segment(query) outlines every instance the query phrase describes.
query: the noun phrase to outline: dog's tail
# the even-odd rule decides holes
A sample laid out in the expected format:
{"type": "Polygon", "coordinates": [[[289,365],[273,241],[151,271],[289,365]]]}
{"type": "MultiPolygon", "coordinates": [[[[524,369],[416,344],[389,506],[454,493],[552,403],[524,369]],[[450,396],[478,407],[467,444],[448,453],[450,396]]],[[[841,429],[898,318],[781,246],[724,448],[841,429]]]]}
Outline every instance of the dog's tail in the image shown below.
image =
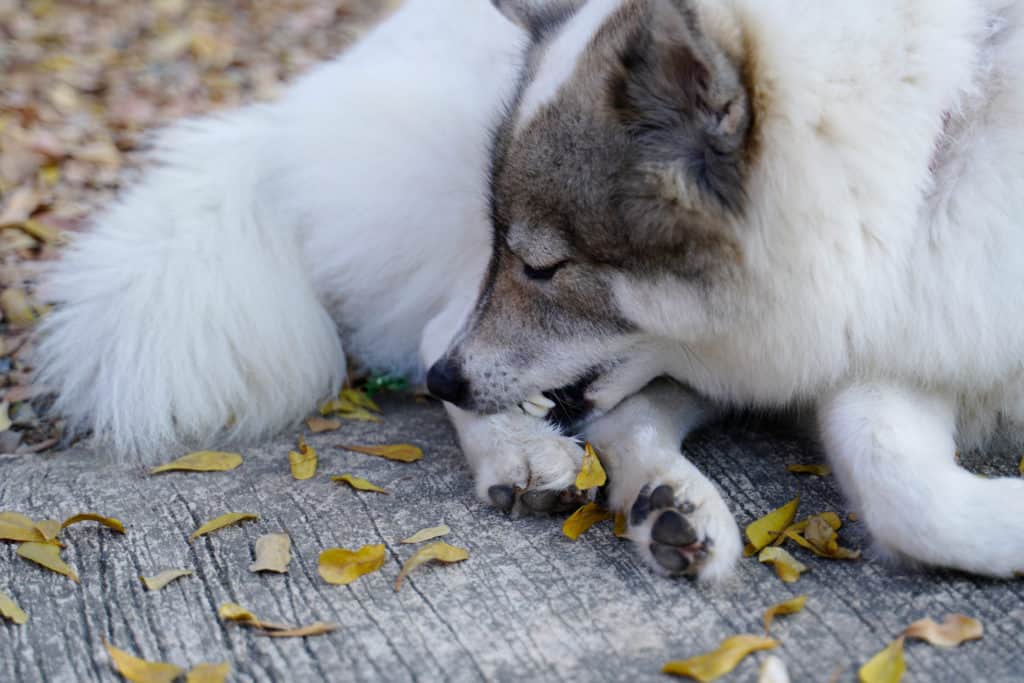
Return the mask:
{"type": "Polygon", "coordinates": [[[168,447],[208,447],[224,441],[251,441],[297,422],[323,397],[335,392],[345,373],[344,357],[335,325],[319,301],[304,264],[297,221],[283,215],[274,201],[274,158],[288,151],[273,148],[274,109],[253,107],[230,116],[186,122],[163,133],[156,148],[157,166],[71,245],[46,278],[42,294],[58,305],[41,326],[37,360],[38,381],[58,391],[55,409],[66,416],[70,430],[91,429],[104,444],[151,461],[167,458],[168,447]]]}

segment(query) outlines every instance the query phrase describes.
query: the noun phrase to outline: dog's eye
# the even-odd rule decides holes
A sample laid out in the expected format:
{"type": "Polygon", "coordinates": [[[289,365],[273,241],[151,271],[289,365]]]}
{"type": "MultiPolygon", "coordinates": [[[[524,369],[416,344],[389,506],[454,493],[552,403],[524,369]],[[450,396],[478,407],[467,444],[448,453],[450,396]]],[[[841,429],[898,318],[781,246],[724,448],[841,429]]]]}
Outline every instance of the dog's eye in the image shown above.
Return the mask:
{"type": "Polygon", "coordinates": [[[542,268],[535,268],[524,262],[524,273],[526,277],[532,280],[542,281],[546,281],[551,279],[559,269],[566,265],[567,261],[561,261],[550,266],[542,268]]]}

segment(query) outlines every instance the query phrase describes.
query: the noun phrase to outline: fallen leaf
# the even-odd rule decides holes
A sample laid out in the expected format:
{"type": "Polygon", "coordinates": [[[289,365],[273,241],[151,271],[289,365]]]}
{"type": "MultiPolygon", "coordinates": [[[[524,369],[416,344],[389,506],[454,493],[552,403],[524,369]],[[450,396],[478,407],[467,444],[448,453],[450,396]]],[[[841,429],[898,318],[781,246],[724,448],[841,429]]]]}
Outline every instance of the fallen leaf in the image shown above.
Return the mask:
{"type": "Polygon", "coordinates": [[[9,416],[10,403],[5,400],[0,403],[0,432],[8,430],[12,426],[12,422],[9,416]]]}
{"type": "Polygon", "coordinates": [[[382,418],[375,414],[363,408],[357,408],[351,411],[338,413],[339,417],[348,420],[368,422],[381,422],[382,418]]]}
{"type": "Polygon", "coordinates": [[[30,184],[25,184],[5,196],[5,202],[0,213],[0,228],[9,227],[15,227],[27,220],[39,205],[42,198],[39,192],[30,184]]]}
{"type": "Polygon", "coordinates": [[[363,408],[378,413],[383,412],[376,402],[368,395],[365,392],[353,389],[344,389],[339,393],[339,398],[351,402],[354,406],[363,408]]]}
{"type": "Polygon", "coordinates": [[[335,624],[323,622],[316,622],[307,626],[295,628],[270,630],[264,629],[259,631],[260,635],[277,638],[309,637],[326,634],[337,630],[338,626],[335,624]]]}
{"type": "Polygon", "coordinates": [[[782,660],[778,657],[774,655],[769,655],[763,661],[759,671],[757,683],[790,683],[790,679],[787,668],[782,660]]]}
{"type": "Polygon", "coordinates": [[[469,552],[463,548],[455,547],[441,540],[421,548],[404,563],[394,585],[394,590],[398,591],[402,583],[408,574],[418,567],[428,562],[435,561],[450,564],[460,562],[469,558],[469,552]]]}
{"type": "Polygon", "coordinates": [[[409,444],[396,444],[392,445],[363,446],[353,445],[338,445],[337,448],[386,458],[390,460],[411,463],[422,459],[423,453],[419,447],[409,444]]]}
{"type": "Polygon", "coordinates": [[[416,544],[444,536],[450,533],[450,528],[446,525],[440,525],[434,527],[426,528],[419,531],[407,538],[400,541],[401,544],[416,544]]]}
{"type": "Polygon", "coordinates": [[[44,543],[48,541],[42,532],[37,527],[33,520],[19,513],[11,512],[2,512],[0,516],[0,540],[23,542],[31,542],[44,543]]]}
{"type": "Polygon", "coordinates": [[[802,535],[797,531],[787,531],[786,537],[790,539],[819,556],[828,559],[851,560],[860,558],[861,552],[841,547],[838,543],[837,531],[841,526],[841,519],[834,513],[825,513],[808,518],[802,535]]]}
{"type": "Polygon", "coordinates": [[[153,662],[141,659],[115,647],[108,642],[104,641],[105,647],[112,661],[115,668],[124,678],[133,683],[170,683],[184,673],[183,669],[172,664],[161,662],[153,662]]]}
{"type": "Polygon", "coordinates": [[[25,624],[28,620],[28,615],[7,595],[0,590],[0,615],[18,625],[25,624]]]}
{"type": "Polygon", "coordinates": [[[802,573],[808,571],[808,567],[797,560],[786,550],[778,547],[770,546],[762,550],[758,556],[758,560],[763,563],[770,563],[773,565],[777,575],[781,580],[787,583],[793,583],[797,581],[802,573]]]}
{"type": "Polygon", "coordinates": [[[122,522],[114,518],[106,517],[93,513],[81,513],[68,518],[60,525],[60,529],[64,529],[75,524],[88,521],[96,522],[119,533],[124,534],[126,533],[122,522]]]}
{"type": "Polygon", "coordinates": [[[585,447],[585,453],[581,464],[581,468],[576,478],[575,483],[578,490],[583,491],[604,485],[607,481],[607,475],[598,457],[596,452],[590,444],[586,442],[585,447]]]}
{"type": "Polygon", "coordinates": [[[330,548],[323,551],[319,557],[319,573],[324,580],[335,585],[348,585],[360,577],[378,570],[384,565],[386,557],[384,544],[362,546],[357,552],[342,548],[330,548]]]}
{"type": "Polygon", "coordinates": [[[19,288],[11,287],[0,292],[0,308],[8,321],[17,326],[26,326],[32,324],[39,316],[39,312],[25,291],[19,288]]]}
{"type": "Polygon", "coordinates": [[[69,566],[64,562],[60,556],[61,549],[56,545],[45,543],[27,542],[21,544],[17,550],[17,555],[42,566],[54,572],[62,574],[70,578],[75,582],[79,582],[79,578],[69,566]]]}
{"type": "Polygon", "coordinates": [[[194,540],[204,535],[220,529],[227,526],[248,520],[254,520],[258,519],[258,515],[251,513],[244,513],[234,512],[222,515],[204,524],[200,527],[191,535],[190,540],[194,540]]]}
{"type": "Polygon", "coordinates": [[[614,524],[613,533],[618,538],[628,538],[628,523],[627,516],[621,512],[616,512],[614,518],[614,524]]]}
{"type": "Polygon", "coordinates": [[[61,523],[56,520],[42,520],[35,523],[36,528],[39,530],[45,541],[50,542],[55,541],[62,528],[61,523]]]}
{"type": "Polygon", "coordinates": [[[139,576],[147,590],[154,591],[160,590],[175,580],[194,574],[191,570],[166,570],[152,577],[139,576]]]}
{"type": "Polygon", "coordinates": [[[279,573],[287,573],[291,557],[291,541],[289,535],[281,533],[269,534],[260,536],[255,545],[256,561],[249,566],[249,572],[269,571],[279,573]]]}
{"type": "Polygon", "coordinates": [[[982,622],[962,614],[949,614],[941,625],[929,618],[922,619],[911,624],[902,634],[907,638],[923,640],[934,646],[945,648],[953,648],[966,641],[983,638],[984,630],[982,622]]]}
{"type": "Polygon", "coordinates": [[[786,466],[787,471],[797,474],[810,474],[823,477],[831,475],[831,468],[825,464],[795,464],[786,466]]]}
{"type": "Polygon", "coordinates": [[[229,602],[222,603],[218,609],[218,616],[224,620],[239,623],[261,629],[268,630],[287,630],[295,628],[291,625],[264,621],[256,617],[252,612],[236,603],[229,602]]]}
{"type": "Polygon", "coordinates": [[[342,421],[335,419],[330,419],[317,416],[307,418],[306,424],[313,433],[320,433],[337,430],[342,426],[342,421]]]}
{"type": "Polygon", "coordinates": [[[293,478],[297,480],[308,480],[314,477],[316,473],[318,462],[317,454],[315,449],[307,444],[300,435],[298,443],[298,451],[291,451],[289,454],[289,460],[293,478]]]}
{"type": "Polygon", "coordinates": [[[858,676],[860,683],[899,683],[905,671],[904,648],[904,638],[900,637],[873,657],[859,669],[858,676]]]}
{"type": "Polygon", "coordinates": [[[329,401],[321,406],[319,411],[323,417],[333,414],[337,415],[343,419],[377,422],[381,421],[380,417],[371,412],[366,408],[358,405],[346,398],[339,396],[339,398],[329,401]]]}
{"type": "Polygon", "coordinates": [[[767,634],[776,616],[794,614],[803,610],[808,599],[808,595],[802,595],[781,603],[772,606],[765,611],[763,619],[764,629],[767,634]]]}
{"type": "Polygon", "coordinates": [[[186,683],[224,683],[230,674],[231,670],[231,665],[227,661],[219,664],[202,663],[194,667],[188,673],[186,677],[186,683]]]}
{"type": "Polygon", "coordinates": [[[39,220],[29,219],[20,224],[19,227],[25,233],[44,243],[57,245],[65,242],[65,236],[60,230],[39,220]]]}
{"type": "Polygon", "coordinates": [[[800,500],[799,495],[791,501],[761,518],[749,524],[746,528],[746,535],[749,542],[744,553],[749,556],[758,552],[775,541],[792,522],[795,516],[800,500]]]}
{"type": "Polygon", "coordinates": [[[575,511],[570,517],[566,519],[563,525],[563,534],[575,542],[586,530],[598,523],[613,517],[612,513],[605,510],[595,503],[587,503],[575,511]]]}
{"type": "Polygon", "coordinates": [[[388,494],[389,492],[363,478],[348,474],[337,476],[333,476],[332,481],[346,484],[355,490],[388,494]]]}
{"type": "Polygon", "coordinates": [[[241,465],[244,460],[239,453],[208,451],[199,451],[184,456],[154,469],[149,473],[154,474],[172,471],[212,472],[217,471],[230,471],[241,465]]]}
{"type": "Polygon", "coordinates": [[[662,670],[663,673],[689,677],[704,683],[712,681],[730,672],[747,656],[756,651],[772,649],[778,646],[778,642],[770,638],[752,635],[739,635],[725,639],[717,650],[685,660],[671,661],[665,664],[662,670]]]}

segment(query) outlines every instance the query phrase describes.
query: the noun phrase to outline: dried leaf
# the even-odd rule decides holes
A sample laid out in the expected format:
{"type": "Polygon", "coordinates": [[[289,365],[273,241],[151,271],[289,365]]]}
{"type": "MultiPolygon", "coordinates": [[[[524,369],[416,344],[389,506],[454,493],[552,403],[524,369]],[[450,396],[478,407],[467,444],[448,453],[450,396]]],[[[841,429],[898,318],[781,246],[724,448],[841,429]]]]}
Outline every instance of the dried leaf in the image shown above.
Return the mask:
{"type": "Polygon", "coordinates": [[[0,295],[0,308],[8,321],[17,326],[26,326],[31,324],[39,317],[39,313],[26,292],[19,288],[12,287],[4,290],[0,295]]]}
{"type": "Polygon", "coordinates": [[[236,603],[229,602],[222,603],[218,609],[218,615],[221,619],[246,625],[265,630],[287,630],[295,628],[291,625],[264,621],[258,618],[249,610],[236,603]]]}
{"type": "Polygon", "coordinates": [[[772,564],[778,577],[783,581],[787,583],[793,583],[797,581],[802,573],[806,572],[809,568],[794,558],[789,552],[782,548],[771,546],[762,550],[758,556],[759,562],[772,564]]]}
{"type": "Polygon", "coordinates": [[[803,610],[808,599],[808,595],[802,595],[790,600],[774,605],[766,610],[764,614],[763,621],[765,632],[768,633],[773,622],[776,616],[794,614],[803,610]]]}
{"type": "Polygon", "coordinates": [[[351,411],[338,413],[339,417],[346,420],[369,422],[381,422],[382,420],[379,416],[363,408],[357,408],[351,411]]]}
{"type": "Polygon", "coordinates": [[[12,422],[9,416],[10,403],[5,400],[0,403],[0,432],[8,430],[12,426],[12,422]]]}
{"type": "Polygon", "coordinates": [[[860,683],[899,683],[905,671],[904,648],[904,638],[900,637],[876,655],[859,669],[858,676],[860,683]]]}
{"type": "Polygon", "coordinates": [[[165,587],[170,583],[176,580],[193,574],[192,570],[166,570],[152,577],[139,576],[147,590],[152,591],[158,591],[165,587]]]}
{"type": "Polygon", "coordinates": [[[289,460],[293,478],[297,480],[308,480],[314,477],[316,473],[318,462],[317,454],[315,449],[307,444],[300,435],[298,443],[298,451],[291,451],[289,454],[289,460]]]}
{"type": "Polygon", "coordinates": [[[256,561],[249,566],[249,572],[269,571],[279,573],[287,573],[291,557],[291,541],[288,534],[279,533],[277,534],[268,534],[260,536],[255,545],[256,561]]]}
{"type": "Polygon", "coordinates": [[[42,566],[54,572],[62,574],[70,578],[75,582],[79,582],[79,578],[69,566],[60,557],[60,548],[53,544],[33,542],[26,542],[18,546],[17,555],[42,566]]]}
{"type": "Polygon", "coordinates": [[[912,624],[901,634],[907,638],[923,640],[934,646],[945,648],[951,648],[956,647],[966,641],[983,638],[984,630],[982,622],[962,614],[949,614],[941,625],[929,618],[922,619],[912,624]]]}
{"type": "Polygon", "coordinates": [[[614,524],[613,533],[618,538],[628,538],[628,520],[626,515],[622,512],[616,512],[614,518],[614,524]]]}
{"type": "Polygon", "coordinates": [[[398,591],[406,576],[416,568],[428,562],[435,561],[450,564],[460,562],[469,558],[469,552],[462,548],[456,547],[442,541],[438,541],[429,545],[422,547],[403,564],[394,586],[394,590],[398,591]]]}
{"type": "Polygon", "coordinates": [[[183,669],[172,664],[161,662],[152,662],[138,658],[124,651],[117,648],[105,641],[104,644],[116,670],[127,680],[133,683],[170,683],[184,673],[183,669]]]}
{"type": "Polygon", "coordinates": [[[241,465],[244,460],[239,453],[208,451],[199,451],[187,455],[151,470],[151,474],[173,471],[210,472],[219,471],[230,471],[241,465]]]}
{"type": "Polygon", "coordinates": [[[575,485],[581,491],[583,491],[604,485],[607,481],[607,475],[598,457],[596,452],[588,442],[585,446],[585,452],[580,471],[576,478],[575,485]]]}
{"type": "Polygon", "coordinates": [[[347,398],[339,396],[339,398],[329,401],[321,406],[319,412],[325,417],[332,414],[336,414],[343,419],[362,421],[378,422],[382,419],[371,412],[366,408],[356,404],[347,398]]]}
{"type": "Polygon", "coordinates": [[[200,527],[191,535],[190,540],[194,540],[204,535],[220,529],[227,526],[248,520],[254,520],[258,519],[258,515],[251,513],[244,513],[234,512],[222,515],[204,524],[200,527]]]}
{"type": "Polygon", "coordinates": [[[745,550],[747,556],[755,554],[776,540],[781,533],[792,523],[801,499],[797,495],[792,501],[746,526],[746,535],[749,542],[745,550]]]}
{"type": "Polygon", "coordinates": [[[318,416],[314,416],[306,419],[306,424],[313,433],[320,433],[337,430],[342,426],[342,421],[335,419],[330,419],[318,416]]]}
{"type": "Polygon", "coordinates": [[[587,503],[575,511],[570,517],[566,519],[563,525],[563,534],[572,540],[575,541],[586,531],[595,524],[609,519],[613,516],[612,513],[605,510],[595,503],[587,503]]]}
{"type": "Polygon", "coordinates": [[[384,565],[386,557],[384,544],[362,546],[358,551],[353,551],[342,548],[331,548],[323,551],[319,557],[319,572],[322,578],[329,583],[337,585],[348,585],[360,577],[378,570],[384,565]]]}
{"type": "Polygon", "coordinates": [[[852,550],[839,546],[836,532],[841,526],[841,519],[834,513],[824,513],[810,518],[806,521],[806,527],[802,535],[795,531],[787,531],[786,537],[793,540],[803,547],[810,550],[820,557],[829,559],[852,560],[860,557],[861,552],[852,550]]]}
{"type": "Polygon", "coordinates": [[[7,595],[0,590],[0,615],[16,624],[20,625],[25,624],[28,620],[28,615],[7,595]]]}
{"type": "Polygon", "coordinates": [[[392,445],[363,446],[353,445],[342,445],[336,446],[339,448],[360,453],[382,457],[390,460],[411,463],[422,459],[423,453],[419,447],[409,444],[396,444],[392,445]]]}
{"type": "Polygon", "coordinates": [[[0,516],[0,540],[23,542],[31,542],[44,543],[48,541],[42,531],[38,529],[34,521],[22,514],[13,512],[2,512],[0,516]]]}
{"type": "Polygon", "coordinates": [[[401,544],[416,544],[444,536],[450,533],[450,528],[446,525],[440,525],[434,527],[426,528],[419,531],[407,538],[400,541],[401,544]]]}
{"type": "Polygon", "coordinates": [[[41,194],[29,183],[21,186],[5,197],[5,202],[0,213],[0,228],[9,227],[15,227],[27,220],[40,204],[41,194]]]}
{"type": "Polygon", "coordinates": [[[259,632],[260,635],[277,638],[309,637],[326,634],[337,630],[338,626],[335,624],[323,622],[316,622],[304,627],[270,630],[264,629],[259,632]]]}
{"type": "Polygon", "coordinates": [[[344,389],[339,393],[339,398],[346,400],[355,406],[379,413],[383,412],[376,402],[368,395],[365,392],[353,389],[344,389]]]}
{"type": "Polygon", "coordinates": [[[46,542],[54,542],[62,528],[61,523],[55,520],[42,520],[35,523],[35,525],[43,537],[46,542]]]}
{"type": "Polygon", "coordinates": [[[60,230],[39,220],[29,219],[19,225],[20,229],[27,234],[44,243],[56,245],[63,243],[66,238],[60,230]]]}
{"type": "Polygon", "coordinates": [[[196,666],[187,674],[186,683],[224,683],[227,679],[231,672],[231,665],[227,661],[219,664],[203,663],[196,666]]]}
{"type": "Polygon", "coordinates": [[[715,651],[686,660],[670,661],[664,665],[662,672],[679,676],[687,676],[703,683],[713,681],[730,672],[747,656],[756,651],[772,649],[778,646],[778,642],[770,638],[752,635],[738,635],[726,639],[715,651]]]}
{"type": "Polygon", "coordinates": [[[348,474],[333,477],[332,481],[346,484],[355,490],[388,494],[389,492],[363,478],[348,474]]]}
{"type": "Polygon", "coordinates": [[[831,475],[831,468],[825,464],[794,464],[786,466],[787,471],[791,473],[800,474],[810,474],[823,477],[831,475]]]}
{"type": "Polygon", "coordinates": [[[760,668],[757,683],[790,683],[790,679],[787,668],[782,660],[778,657],[774,655],[769,655],[764,660],[760,668]]]}
{"type": "Polygon", "coordinates": [[[60,527],[62,529],[78,523],[89,521],[96,522],[119,533],[124,534],[126,533],[122,522],[114,518],[106,517],[93,513],[80,513],[64,520],[60,527]]]}

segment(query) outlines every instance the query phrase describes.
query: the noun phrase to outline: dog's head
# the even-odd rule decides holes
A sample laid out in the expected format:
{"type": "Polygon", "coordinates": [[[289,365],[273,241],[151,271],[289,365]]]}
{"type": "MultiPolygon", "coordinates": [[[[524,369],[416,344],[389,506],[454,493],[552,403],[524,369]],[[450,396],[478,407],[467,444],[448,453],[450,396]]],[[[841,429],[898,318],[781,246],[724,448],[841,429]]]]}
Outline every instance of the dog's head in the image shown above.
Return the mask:
{"type": "Polygon", "coordinates": [[[434,393],[463,407],[482,412],[496,412],[537,393],[571,385],[579,390],[611,373],[657,339],[700,340],[714,324],[717,287],[737,273],[742,257],[736,237],[736,219],[744,210],[744,173],[747,162],[751,113],[739,67],[705,30],[701,15],[692,0],[591,0],[585,3],[518,5],[518,18],[534,36],[522,85],[495,137],[490,185],[494,238],[493,257],[475,311],[444,357],[432,368],[428,382],[434,393]]]}

